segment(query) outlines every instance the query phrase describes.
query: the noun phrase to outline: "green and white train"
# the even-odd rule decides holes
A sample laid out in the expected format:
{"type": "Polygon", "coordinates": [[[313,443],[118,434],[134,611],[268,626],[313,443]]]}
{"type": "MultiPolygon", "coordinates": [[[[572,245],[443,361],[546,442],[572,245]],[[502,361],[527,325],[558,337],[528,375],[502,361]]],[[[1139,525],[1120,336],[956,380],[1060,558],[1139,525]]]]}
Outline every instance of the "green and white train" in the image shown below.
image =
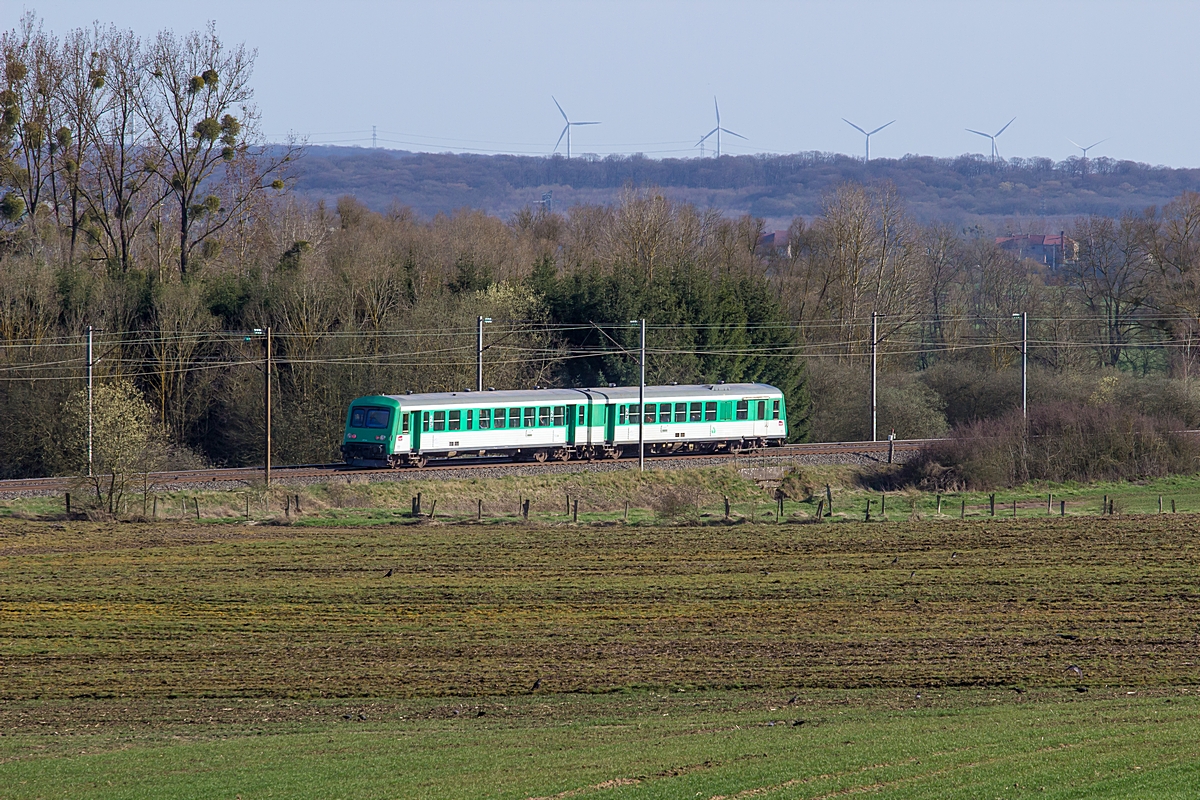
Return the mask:
{"type": "Polygon", "coordinates": [[[770,385],[753,383],[719,384],[646,386],[644,415],[638,405],[638,387],[462,392],[369,396],[356,399],[348,409],[342,451],[346,464],[357,467],[424,466],[429,460],[462,457],[501,456],[534,461],[613,458],[637,454],[641,417],[646,454],[737,452],[784,443],[787,436],[787,418],[783,392],[770,385]]]}

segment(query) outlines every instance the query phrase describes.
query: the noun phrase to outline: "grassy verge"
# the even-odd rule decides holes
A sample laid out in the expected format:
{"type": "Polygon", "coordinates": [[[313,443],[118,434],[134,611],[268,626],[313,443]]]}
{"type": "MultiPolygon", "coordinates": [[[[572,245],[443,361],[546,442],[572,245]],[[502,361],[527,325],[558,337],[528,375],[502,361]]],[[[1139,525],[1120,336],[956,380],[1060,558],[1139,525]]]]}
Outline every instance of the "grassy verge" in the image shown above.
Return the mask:
{"type": "MultiPolygon", "coordinates": [[[[709,524],[731,522],[814,522],[820,509],[824,522],[865,521],[869,502],[871,521],[1071,517],[1121,515],[1200,512],[1200,476],[1176,476],[1137,483],[1032,484],[1009,490],[936,494],[914,491],[885,493],[868,489],[885,475],[889,467],[795,466],[788,468],[751,468],[719,467],[685,470],[590,472],[482,479],[370,481],[361,474],[304,486],[250,486],[238,491],[166,491],[127,497],[121,519],[214,523],[264,522],[317,526],[391,525],[427,522],[609,525],[709,524]],[[785,492],[782,517],[774,494],[781,478],[785,492]],[[419,497],[421,514],[413,515],[413,501],[419,497]],[[522,507],[528,501],[528,517],[522,507]]],[[[67,520],[63,496],[0,500],[0,518],[67,520]]],[[[76,517],[85,499],[75,494],[76,517]]]]}

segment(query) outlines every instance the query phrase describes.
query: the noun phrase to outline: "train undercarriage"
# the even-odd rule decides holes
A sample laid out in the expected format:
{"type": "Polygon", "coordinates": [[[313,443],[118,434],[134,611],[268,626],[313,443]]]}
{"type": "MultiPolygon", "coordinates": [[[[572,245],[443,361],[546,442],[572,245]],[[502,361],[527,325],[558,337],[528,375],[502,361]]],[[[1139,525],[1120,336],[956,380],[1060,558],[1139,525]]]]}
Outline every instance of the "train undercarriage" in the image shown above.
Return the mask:
{"type": "MultiPolygon", "coordinates": [[[[552,462],[617,460],[636,457],[638,453],[638,444],[606,445],[562,445],[528,448],[480,449],[439,451],[431,453],[405,453],[389,455],[383,460],[371,459],[371,465],[394,468],[421,468],[433,461],[446,461],[475,458],[507,458],[515,462],[547,463],[552,462]]],[[[753,452],[772,446],[782,445],[784,440],[761,437],[735,440],[679,442],[649,442],[645,444],[646,456],[696,455],[753,452]]]]}

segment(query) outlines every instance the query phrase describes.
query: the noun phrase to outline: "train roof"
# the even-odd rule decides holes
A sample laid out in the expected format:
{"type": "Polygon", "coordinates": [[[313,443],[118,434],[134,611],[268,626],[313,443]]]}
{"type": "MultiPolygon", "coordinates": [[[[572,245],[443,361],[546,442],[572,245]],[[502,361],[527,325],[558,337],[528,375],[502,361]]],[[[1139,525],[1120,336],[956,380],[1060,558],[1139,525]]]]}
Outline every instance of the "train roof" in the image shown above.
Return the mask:
{"type": "MultiPolygon", "coordinates": [[[[639,386],[571,389],[550,389],[424,393],[385,396],[405,406],[426,408],[443,406],[480,405],[506,406],[528,404],[568,405],[583,402],[589,397],[602,402],[637,402],[639,393],[639,386]]],[[[721,399],[732,396],[761,399],[781,397],[782,393],[778,388],[762,383],[719,383],[715,384],[645,386],[645,399],[651,402],[679,399],[721,399]]]]}

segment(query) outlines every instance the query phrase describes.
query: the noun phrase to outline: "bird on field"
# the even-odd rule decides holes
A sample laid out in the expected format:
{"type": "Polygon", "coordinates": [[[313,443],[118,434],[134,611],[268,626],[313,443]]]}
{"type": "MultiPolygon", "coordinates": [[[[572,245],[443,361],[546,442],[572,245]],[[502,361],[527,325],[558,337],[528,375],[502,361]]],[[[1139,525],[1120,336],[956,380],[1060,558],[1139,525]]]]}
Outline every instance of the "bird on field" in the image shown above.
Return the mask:
{"type": "Polygon", "coordinates": [[[896,564],[898,561],[898,556],[894,558],[893,559],[892,564],[896,564]]]}
{"type": "Polygon", "coordinates": [[[951,557],[953,558],[951,559],[956,559],[957,557],[957,552],[953,552],[951,557]]]}
{"type": "Polygon", "coordinates": [[[912,579],[915,575],[915,571],[914,569],[911,573],[910,571],[910,579],[912,579]]]}
{"type": "Polygon", "coordinates": [[[798,698],[798,694],[795,694],[789,699],[787,704],[789,705],[793,705],[797,702],[798,698]]]}
{"type": "Polygon", "coordinates": [[[392,577],[393,575],[393,569],[391,568],[390,567],[384,577],[392,577]]]}
{"type": "Polygon", "coordinates": [[[542,678],[538,677],[533,684],[530,690],[530,693],[536,692],[540,688],[541,684],[541,679],[542,678]]]}
{"type": "Polygon", "coordinates": [[[1083,674],[1082,670],[1078,665],[1072,664],[1063,669],[1064,672],[1068,672],[1079,678],[1082,678],[1083,674]]]}

